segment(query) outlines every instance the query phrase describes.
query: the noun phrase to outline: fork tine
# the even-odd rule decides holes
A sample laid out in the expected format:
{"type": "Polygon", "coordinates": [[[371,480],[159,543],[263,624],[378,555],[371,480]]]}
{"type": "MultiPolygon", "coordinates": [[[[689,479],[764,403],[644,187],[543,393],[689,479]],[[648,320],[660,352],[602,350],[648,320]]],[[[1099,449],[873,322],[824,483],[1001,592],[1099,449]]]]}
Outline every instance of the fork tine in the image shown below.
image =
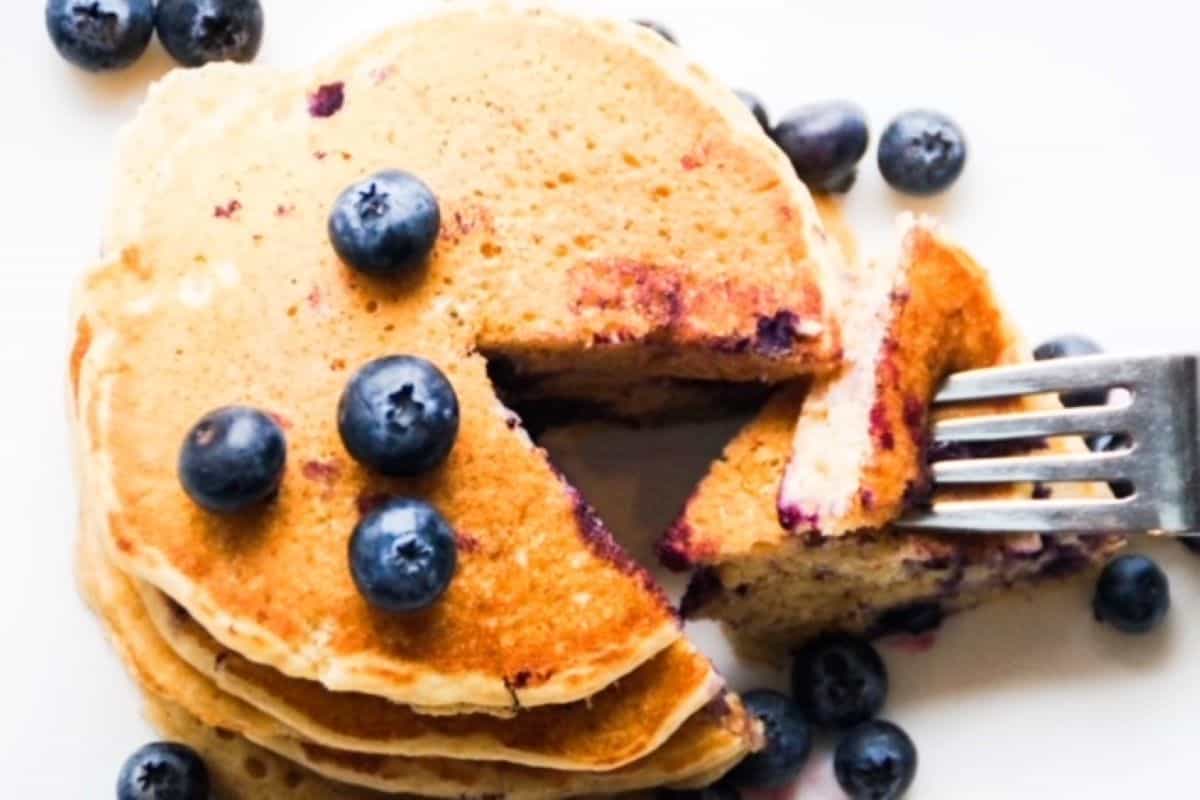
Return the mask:
{"type": "Polygon", "coordinates": [[[1076,434],[1127,433],[1132,420],[1127,408],[1093,407],[1055,411],[981,415],[945,420],[935,423],[933,430],[933,440],[941,442],[992,441],[1007,439],[1047,437],[1076,434]]]}
{"type": "Polygon", "coordinates": [[[1116,356],[1089,356],[1062,360],[974,370],[953,374],[945,382],[935,398],[935,403],[942,403],[999,398],[1023,395],[1109,387],[1136,382],[1145,376],[1147,368],[1162,365],[1162,357],[1135,358],[1116,356]]]}
{"type": "Polygon", "coordinates": [[[1128,530],[1152,530],[1158,521],[1150,511],[1133,497],[1120,500],[1072,500],[948,501],[935,503],[931,511],[906,515],[895,524],[905,529],[934,531],[968,531],[974,533],[1018,532],[1041,533],[1073,532],[1078,533],[1105,533],[1128,530]]]}
{"type": "Polygon", "coordinates": [[[1131,477],[1133,462],[1130,451],[1118,451],[1110,453],[984,458],[936,462],[931,466],[934,483],[984,483],[1036,481],[1046,482],[1108,481],[1131,477]]]}

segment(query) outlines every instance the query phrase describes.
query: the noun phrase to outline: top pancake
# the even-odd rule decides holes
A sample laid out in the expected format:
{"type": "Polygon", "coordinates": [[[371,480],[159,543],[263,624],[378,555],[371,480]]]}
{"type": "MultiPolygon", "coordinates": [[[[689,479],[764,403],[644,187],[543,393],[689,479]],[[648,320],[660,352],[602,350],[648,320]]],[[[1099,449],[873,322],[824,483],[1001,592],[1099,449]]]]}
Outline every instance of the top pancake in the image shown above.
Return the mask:
{"type": "Polygon", "coordinates": [[[106,258],[83,284],[72,376],[85,465],[85,502],[96,505],[109,551],[121,567],[168,593],[224,646],[292,676],[436,710],[498,709],[574,701],[591,695],[669,646],[680,635],[672,609],[495,398],[480,351],[500,353],[535,372],[572,364],[687,377],[779,378],[826,367],[838,351],[825,288],[834,258],[808,196],[744,109],[675,48],[633,25],[588,22],[548,11],[488,7],[444,14],[395,29],[309,73],[288,75],[229,65],[168,79],[127,136],[106,258]],[[336,402],[354,368],[395,352],[424,356],[439,365],[455,385],[464,411],[459,441],[443,469],[420,480],[389,480],[366,472],[345,454],[336,431],[336,402]],[[352,585],[346,561],[347,538],[366,507],[396,493],[425,497],[443,511],[460,536],[460,567],[447,595],[426,613],[399,617],[371,610],[352,585]],[[371,282],[340,265],[325,236],[331,202],[356,178],[391,167],[411,170],[434,187],[445,221],[436,254],[424,275],[397,283],[371,282]],[[174,474],[179,444],[201,414],[236,402],[276,413],[287,431],[290,459],[278,501],[256,514],[220,518],[194,507],[174,474]],[[317,88],[341,84],[345,104],[330,117],[309,113],[317,88]]]}

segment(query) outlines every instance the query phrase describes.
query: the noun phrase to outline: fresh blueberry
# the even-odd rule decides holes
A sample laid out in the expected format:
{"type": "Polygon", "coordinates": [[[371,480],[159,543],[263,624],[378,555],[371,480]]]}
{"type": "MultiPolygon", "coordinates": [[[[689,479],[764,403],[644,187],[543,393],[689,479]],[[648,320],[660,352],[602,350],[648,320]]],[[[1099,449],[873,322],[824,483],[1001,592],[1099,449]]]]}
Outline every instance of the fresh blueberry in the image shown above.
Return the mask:
{"type": "Polygon", "coordinates": [[[727,782],[723,781],[700,789],[686,790],[675,790],[663,789],[656,792],[656,800],[741,800],[739,791],[727,782]]]}
{"type": "Polygon", "coordinates": [[[1117,557],[1108,564],[1100,574],[1093,599],[1093,612],[1098,621],[1108,623],[1121,632],[1136,634],[1145,633],[1157,626],[1165,616],[1170,605],[1168,580],[1165,574],[1155,562],[1145,556],[1131,554],[1117,557]]]}
{"type": "Polygon", "coordinates": [[[884,705],[888,688],[888,677],[884,663],[873,647],[865,640],[844,634],[827,634],[811,641],[797,652],[793,663],[792,678],[793,694],[809,720],[821,726],[847,727],[874,717],[884,705]]]}
{"type": "Polygon", "coordinates": [[[127,759],[119,774],[117,786],[117,800],[208,800],[210,793],[210,780],[206,766],[196,752],[180,743],[156,742],[144,746],[127,759]]]}
{"type": "MultiPolygon", "coordinates": [[[[1044,342],[1034,349],[1034,358],[1039,361],[1100,354],[1103,350],[1098,343],[1086,337],[1077,335],[1065,335],[1044,342]]],[[[1084,389],[1061,394],[1060,399],[1064,406],[1071,407],[1103,405],[1108,402],[1108,389],[1084,389]]]]}
{"type": "Polygon", "coordinates": [[[878,164],[885,181],[898,191],[914,195],[932,195],[945,190],[958,178],[964,167],[967,153],[965,139],[960,128],[951,119],[939,113],[925,110],[914,110],[899,115],[887,126],[880,140],[878,151],[878,164]]]}
{"type": "Polygon", "coordinates": [[[748,711],[763,723],[766,741],[763,749],[746,757],[729,775],[729,782],[736,787],[746,789],[781,789],[798,776],[811,750],[812,736],[810,725],[797,705],[783,694],[770,690],[754,690],[743,694],[743,701],[748,711]]]}
{"type": "Polygon", "coordinates": [[[189,432],[181,450],[178,469],[183,488],[197,504],[211,511],[224,513],[244,510],[261,503],[275,494],[283,477],[287,450],[284,432],[273,418],[256,409],[239,406],[220,408],[204,416],[189,432]]]}
{"type": "Polygon", "coordinates": [[[457,547],[455,535],[447,522],[433,506],[421,500],[395,497],[364,517],[355,529],[349,545],[349,553],[352,576],[360,592],[372,606],[391,612],[412,612],[427,608],[439,599],[451,582],[457,566],[457,547]]]}
{"type": "Polygon", "coordinates": [[[769,115],[765,106],[759,97],[748,91],[739,89],[734,92],[741,102],[748,108],[764,130],[770,131],[769,115]]]}
{"type": "Polygon", "coordinates": [[[388,170],[373,175],[351,186],[337,199],[329,220],[329,236],[338,255],[353,268],[376,277],[393,277],[404,274],[423,264],[433,250],[440,228],[440,211],[437,199],[428,186],[411,174],[397,170],[388,170]]]}
{"type": "Polygon", "coordinates": [[[1179,539],[1180,543],[1191,552],[1200,555],[1200,536],[1181,536],[1179,539]]]}
{"type": "Polygon", "coordinates": [[[857,164],[865,153],[869,142],[869,133],[865,113],[856,105],[841,101],[832,101],[808,105],[793,111],[778,122],[770,133],[777,144],[788,157],[801,180],[816,193],[843,193],[849,190],[855,181],[857,164]]]}
{"type": "Polygon", "coordinates": [[[653,31],[667,41],[673,44],[677,44],[677,40],[673,32],[660,22],[648,19],[638,19],[634,22],[653,31]]]}
{"type": "Polygon", "coordinates": [[[353,376],[343,394],[338,409],[339,429],[344,445],[357,461],[382,474],[392,476],[414,476],[430,471],[441,463],[452,449],[459,427],[459,405],[454,388],[442,372],[426,359],[409,356],[393,356],[370,362],[353,376]]]}
{"type": "Polygon", "coordinates": [[[129,66],[143,54],[154,31],[154,9],[152,0],[48,0],[45,10],[45,20],[52,42],[63,57],[76,66],[94,72],[120,69],[129,66]]]}
{"type": "Polygon", "coordinates": [[[263,38],[264,18],[260,0],[159,0],[157,16],[157,30],[164,47],[176,61],[186,66],[197,67],[207,63],[223,61],[250,62],[257,54],[263,38]]]}
{"type": "Polygon", "coordinates": [[[838,744],[834,756],[834,771],[838,783],[851,800],[894,800],[903,796],[913,781],[917,767],[917,754],[912,739],[900,728],[889,721],[875,720],[862,723],[848,732],[838,744]]]}

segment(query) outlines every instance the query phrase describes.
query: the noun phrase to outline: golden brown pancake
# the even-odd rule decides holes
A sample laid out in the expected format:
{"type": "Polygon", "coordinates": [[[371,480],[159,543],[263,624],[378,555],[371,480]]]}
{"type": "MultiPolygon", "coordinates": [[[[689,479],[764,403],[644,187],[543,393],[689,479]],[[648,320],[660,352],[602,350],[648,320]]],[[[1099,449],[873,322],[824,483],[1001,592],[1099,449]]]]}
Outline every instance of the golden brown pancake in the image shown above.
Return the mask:
{"type": "MultiPolygon", "coordinates": [[[[757,743],[759,732],[734,697],[721,698],[695,714],[657,751],[634,763],[609,772],[556,771],[495,762],[477,762],[444,758],[409,758],[358,753],[321,746],[308,741],[283,724],[224,692],[217,685],[183,661],[158,635],[131,580],[108,562],[94,526],[85,519],[86,532],[80,541],[80,570],[85,596],[103,620],[111,638],[136,680],[160,709],[154,717],[172,735],[193,718],[208,727],[240,736],[328,779],[387,792],[444,797],[499,795],[511,797],[561,797],[626,791],[667,784],[702,785],[718,777],[757,743]]],[[[220,777],[228,774],[229,765],[219,761],[212,766],[220,777]]],[[[330,794],[313,794],[317,797],[342,797],[331,784],[330,794]]],[[[184,741],[209,738],[194,731],[184,741]]],[[[235,797],[260,797],[256,791],[235,797]]],[[[212,756],[212,748],[201,747],[202,752],[212,756]]],[[[228,745],[243,752],[246,745],[228,745]]],[[[302,776],[306,774],[297,769],[289,774],[302,776]]],[[[265,771],[250,767],[250,773],[265,771]]]]}
{"type": "Polygon", "coordinates": [[[585,701],[520,710],[510,720],[482,714],[431,716],[414,712],[411,708],[359,693],[331,692],[316,682],[290,678],[224,648],[187,614],[158,591],[142,583],[138,593],[156,629],[177,654],[225,691],[279,720],[313,742],[333,748],[386,755],[442,756],[466,760],[496,760],[557,769],[608,770],[628,764],[656,749],[690,717],[721,691],[722,685],[706,662],[682,639],[628,675],[585,701]]]}
{"type": "Polygon", "coordinates": [[[497,711],[579,700],[594,694],[670,647],[681,636],[673,612],[647,574],[628,559],[576,491],[566,484],[495,396],[482,353],[504,356],[526,373],[571,367],[689,378],[780,379],[830,368],[840,350],[829,281],[838,261],[803,186],[736,99],[678,50],[629,24],[585,22],[556,12],[490,7],[446,13],[394,29],[308,72],[289,75],[227,65],[168,79],[126,136],[108,257],[83,284],[72,373],[87,489],[109,553],[121,568],[165,592],[223,646],[289,676],[392,699],[432,712],[497,711]],[[350,374],[367,361],[397,352],[427,357],[450,376],[463,407],[462,431],[445,467],[421,480],[389,480],[369,473],[346,456],[337,434],[334,408],[350,374]],[[364,510],[387,495],[426,497],[447,516],[460,537],[459,572],[444,599],[426,613],[399,617],[370,609],[350,581],[345,543],[364,510]],[[386,166],[411,170],[434,187],[445,221],[435,257],[424,274],[395,284],[368,280],[338,262],[324,232],[330,206],[345,185],[386,166]],[[202,414],[235,402],[275,413],[287,431],[290,463],[277,501],[255,514],[220,518],[194,507],[180,488],[174,469],[182,437],[202,414]],[[314,116],[310,99],[332,85],[345,97],[335,114],[314,116]]]}
{"type": "MultiPolygon", "coordinates": [[[[997,301],[985,272],[963,251],[922,221],[905,224],[898,258],[865,266],[855,275],[846,316],[848,365],[837,375],[817,384],[806,394],[802,388],[782,390],[728,447],[698,488],[660,548],[666,562],[676,567],[700,567],[684,600],[685,614],[722,619],[749,653],[774,659],[819,631],[848,630],[876,635],[925,630],[947,614],[1009,589],[1077,572],[1109,556],[1121,543],[1117,537],[910,535],[888,527],[911,505],[928,501],[926,459],[956,454],[930,454],[926,437],[930,403],[937,385],[950,372],[1026,360],[1026,348],[997,301]],[[791,463],[798,504],[780,513],[780,486],[791,463]]],[[[958,497],[1028,497],[1051,489],[1024,485],[955,489],[958,497]]],[[[954,409],[957,414],[1041,407],[1057,401],[1041,397],[954,409]]],[[[1108,491],[1101,485],[1054,486],[1055,496],[1092,495],[1108,491]]],[[[1074,438],[1024,443],[1025,450],[1082,448],[1074,438]]]]}

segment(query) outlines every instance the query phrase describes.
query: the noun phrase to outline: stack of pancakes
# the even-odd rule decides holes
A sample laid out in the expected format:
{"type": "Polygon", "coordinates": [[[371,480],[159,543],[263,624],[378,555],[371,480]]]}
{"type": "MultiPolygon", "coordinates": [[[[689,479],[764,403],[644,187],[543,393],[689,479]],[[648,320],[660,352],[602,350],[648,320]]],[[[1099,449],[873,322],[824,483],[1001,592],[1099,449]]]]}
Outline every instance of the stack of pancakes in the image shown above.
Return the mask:
{"type": "Polygon", "coordinates": [[[768,659],[813,633],[835,627],[878,634],[969,605],[1016,582],[1072,573],[1110,553],[1120,542],[907,536],[887,525],[921,496],[929,399],[945,372],[1025,357],[980,268],[925,223],[908,225],[895,261],[861,265],[835,215],[824,222],[786,159],[733,94],[667,41],[631,23],[587,20],[542,8],[488,5],[455,9],[393,29],[303,74],[227,64],[173,74],[160,83],[123,137],[103,260],[81,283],[71,378],[82,500],[81,573],[86,594],[144,692],[156,726],[204,754],[220,790],[230,797],[329,798],[388,795],[554,797],[708,785],[762,743],[762,730],[683,635],[678,616],[650,575],[624,553],[583,497],[558,473],[505,400],[552,420],[581,414],[663,419],[740,407],[782,387],[715,465],[661,549],[671,566],[697,567],[686,609],[728,621],[768,659]],[[337,431],[336,403],[354,370],[379,357],[405,354],[432,360],[452,381],[463,412],[458,439],[445,465],[421,479],[375,475],[347,455],[337,431]],[[427,610],[403,615],[371,608],[351,580],[346,543],[364,514],[395,496],[417,497],[434,504],[457,532],[459,568],[446,594],[427,610]],[[332,203],[347,186],[384,168],[409,170],[437,194],[443,226],[432,260],[421,273],[390,282],[356,274],[337,259],[325,230],[332,203]],[[203,414],[233,404],[270,412],[286,435],[289,460],[278,497],[254,512],[219,516],[191,503],[175,474],[181,442],[203,414]]]}
{"type": "Polygon", "coordinates": [[[116,193],[101,264],[82,281],[71,378],[82,484],[81,570],[86,594],[149,700],[152,716],[166,734],[198,747],[230,796],[349,797],[357,790],[440,796],[550,797],[709,784],[762,742],[760,728],[681,632],[678,616],[647,572],[627,557],[583,498],[553,467],[496,393],[486,358],[527,379],[574,373],[591,386],[668,386],[677,381],[778,382],[831,370],[841,352],[832,291],[843,264],[803,186],[745,108],[680,50],[638,26],[507,5],[461,8],[398,27],[304,74],[228,64],[172,75],[159,84],[122,139],[116,193]],[[438,365],[453,383],[462,408],[461,432],[445,466],[419,479],[386,479],[353,462],[340,443],[334,409],[350,374],[367,361],[396,353],[423,356],[438,365]],[[419,497],[436,505],[458,534],[459,569],[447,593],[427,611],[397,615],[369,607],[350,579],[346,541],[363,514],[394,495],[419,497]],[[387,167],[408,170],[432,186],[444,223],[434,257],[422,273],[396,281],[370,280],[338,262],[325,231],[331,205],[346,185],[387,167]],[[216,515],[189,502],[175,471],[185,433],[206,412],[236,403],[274,414],[288,440],[288,465],[278,497],[255,512],[216,515]]]}

